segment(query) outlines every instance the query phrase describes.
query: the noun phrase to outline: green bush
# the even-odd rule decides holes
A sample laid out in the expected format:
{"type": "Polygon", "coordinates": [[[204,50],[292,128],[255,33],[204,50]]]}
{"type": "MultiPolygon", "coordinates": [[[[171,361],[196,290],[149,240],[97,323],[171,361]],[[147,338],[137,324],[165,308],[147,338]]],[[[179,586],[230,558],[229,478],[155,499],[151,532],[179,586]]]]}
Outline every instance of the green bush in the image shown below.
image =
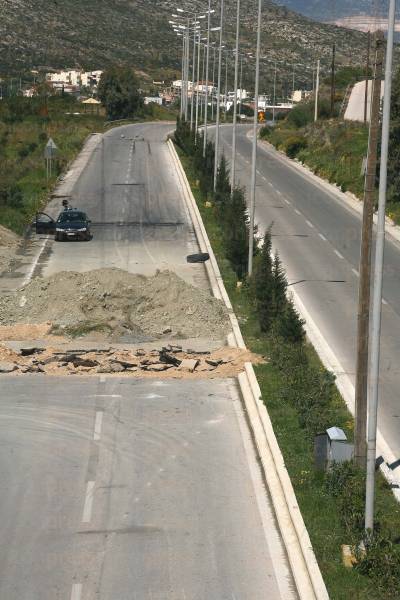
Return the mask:
{"type": "Polygon", "coordinates": [[[360,573],[369,577],[372,581],[373,589],[380,592],[382,598],[387,599],[392,598],[397,600],[400,596],[400,547],[398,543],[394,544],[390,539],[390,534],[384,535],[376,534],[366,543],[366,555],[359,551],[358,556],[359,561],[355,568],[360,573]]]}
{"type": "Polygon", "coordinates": [[[287,139],[284,143],[284,149],[287,155],[291,158],[295,158],[300,151],[307,147],[307,139],[303,136],[292,136],[287,139]]]}

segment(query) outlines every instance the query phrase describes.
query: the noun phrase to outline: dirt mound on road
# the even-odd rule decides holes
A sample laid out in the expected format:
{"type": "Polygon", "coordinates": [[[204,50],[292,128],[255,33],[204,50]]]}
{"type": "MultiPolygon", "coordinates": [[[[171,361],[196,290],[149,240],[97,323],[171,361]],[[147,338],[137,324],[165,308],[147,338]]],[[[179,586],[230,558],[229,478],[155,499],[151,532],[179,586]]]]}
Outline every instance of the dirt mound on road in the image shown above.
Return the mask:
{"type": "Polygon", "coordinates": [[[15,253],[21,241],[21,239],[18,235],[6,228],[0,225],[0,272],[5,272],[10,270],[10,266],[11,262],[15,259],[15,253]]]}
{"type": "Polygon", "coordinates": [[[208,292],[191,286],[170,271],[159,272],[153,277],[132,274],[119,269],[101,269],[83,273],[61,272],[50,277],[34,279],[24,288],[13,294],[0,298],[0,321],[1,325],[51,323],[55,334],[76,337],[91,335],[101,336],[115,339],[120,338],[141,341],[158,338],[164,335],[183,338],[198,337],[213,339],[223,339],[229,331],[229,318],[224,304],[211,296],[208,292]]]}

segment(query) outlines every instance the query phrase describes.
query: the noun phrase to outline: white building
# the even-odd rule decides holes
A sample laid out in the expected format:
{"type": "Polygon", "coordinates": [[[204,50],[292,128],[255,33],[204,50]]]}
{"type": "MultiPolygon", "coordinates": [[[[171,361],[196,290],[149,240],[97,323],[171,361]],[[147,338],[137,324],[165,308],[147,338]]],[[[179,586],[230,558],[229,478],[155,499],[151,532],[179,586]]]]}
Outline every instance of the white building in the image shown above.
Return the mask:
{"type": "Polygon", "coordinates": [[[87,72],[83,72],[79,70],[64,70],[54,73],[46,73],[46,79],[52,84],[63,84],[67,85],[88,87],[97,86],[100,80],[103,71],[99,70],[87,72]]]}
{"type": "MultiPolygon", "coordinates": [[[[246,99],[248,98],[248,94],[246,90],[238,88],[236,91],[236,95],[237,101],[246,99]]],[[[232,101],[233,103],[235,96],[235,92],[233,91],[229,92],[228,93],[228,100],[232,101]]]]}
{"type": "Polygon", "coordinates": [[[152,103],[157,104],[161,106],[163,103],[163,99],[164,98],[156,96],[158,97],[145,97],[144,100],[144,104],[147,105],[152,103]]]}

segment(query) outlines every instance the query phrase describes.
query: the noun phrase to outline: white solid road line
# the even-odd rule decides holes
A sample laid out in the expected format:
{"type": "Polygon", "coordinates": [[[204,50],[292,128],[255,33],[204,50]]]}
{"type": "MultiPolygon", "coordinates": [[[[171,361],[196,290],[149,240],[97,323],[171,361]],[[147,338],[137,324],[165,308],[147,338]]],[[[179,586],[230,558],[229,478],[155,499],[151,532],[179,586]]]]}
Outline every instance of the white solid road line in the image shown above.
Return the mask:
{"type": "Polygon", "coordinates": [[[334,249],[334,253],[341,259],[344,260],[344,257],[343,256],[338,250],[334,249]]]}
{"type": "Polygon", "coordinates": [[[91,520],[93,504],[95,481],[88,481],[87,486],[85,500],[83,513],[82,520],[83,523],[89,523],[91,520]]]}
{"type": "Polygon", "coordinates": [[[82,584],[80,583],[76,583],[72,585],[71,600],[81,600],[82,594],[82,584]]]}
{"type": "Polygon", "coordinates": [[[358,271],[354,268],[352,268],[352,270],[353,274],[357,277],[359,277],[359,275],[358,271]]]}
{"type": "Polygon", "coordinates": [[[95,441],[99,441],[101,436],[102,425],[103,417],[103,411],[97,411],[96,414],[94,430],[94,434],[93,438],[95,441]]]}
{"type": "Polygon", "coordinates": [[[320,238],[324,241],[327,241],[327,238],[322,234],[320,233],[318,234],[320,238]]]}

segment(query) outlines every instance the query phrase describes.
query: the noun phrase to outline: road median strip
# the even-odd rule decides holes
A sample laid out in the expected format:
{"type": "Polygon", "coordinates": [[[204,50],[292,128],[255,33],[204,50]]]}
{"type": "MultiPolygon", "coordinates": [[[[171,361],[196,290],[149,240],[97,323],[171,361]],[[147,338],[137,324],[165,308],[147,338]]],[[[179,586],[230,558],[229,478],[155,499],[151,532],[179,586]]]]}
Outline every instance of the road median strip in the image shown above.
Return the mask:
{"type": "MultiPolygon", "coordinates": [[[[312,548],[311,542],[300,511],[292,485],[265,405],[261,400],[261,392],[251,363],[246,363],[245,368],[238,378],[252,433],[261,461],[264,476],[271,494],[277,518],[299,596],[303,600],[321,600],[329,598],[328,593],[312,548]]],[[[209,264],[205,264],[213,293],[224,300],[228,310],[233,332],[233,342],[241,348],[246,346],[225,287],[218,265],[187,177],[171,140],[168,144],[175,163],[182,186],[183,196],[188,207],[201,251],[207,251],[210,255],[209,264]]]]}

